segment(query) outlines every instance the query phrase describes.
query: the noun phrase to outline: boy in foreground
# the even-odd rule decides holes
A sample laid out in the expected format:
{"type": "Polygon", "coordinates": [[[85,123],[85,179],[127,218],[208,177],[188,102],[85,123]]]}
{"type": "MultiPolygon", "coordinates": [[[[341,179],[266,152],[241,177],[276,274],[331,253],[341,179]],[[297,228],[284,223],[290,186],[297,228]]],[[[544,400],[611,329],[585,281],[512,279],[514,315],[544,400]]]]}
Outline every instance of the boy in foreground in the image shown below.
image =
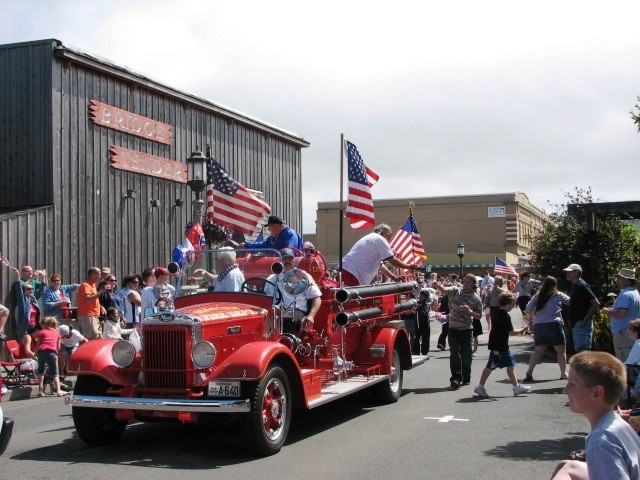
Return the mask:
{"type": "Polygon", "coordinates": [[[514,307],[516,302],[514,293],[509,292],[504,292],[500,294],[498,301],[499,308],[492,316],[492,323],[488,345],[490,352],[489,360],[481,375],[479,383],[473,391],[480,397],[489,397],[484,386],[486,381],[495,368],[506,368],[508,377],[513,387],[513,392],[514,396],[531,391],[531,387],[519,384],[515,374],[514,368],[516,363],[509,348],[509,335],[523,334],[528,328],[526,326],[514,331],[509,313],[514,307]]]}
{"type": "Polygon", "coordinates": [[[551,480],[586,480],[623,479],[640,480],[639,456],[640,452],[640,438],[630,425],[613,411],[626,386],[626,377],[624,367],[620,361],[608,353],[600,352],[583,351],[573,357],[570,362],[571,366],[564,392],[568,397],[571,411],[586,416],[591,426],[591,432],[586,439],[586,463],[578,461],[563,461],[558,464],[551,480]]]}

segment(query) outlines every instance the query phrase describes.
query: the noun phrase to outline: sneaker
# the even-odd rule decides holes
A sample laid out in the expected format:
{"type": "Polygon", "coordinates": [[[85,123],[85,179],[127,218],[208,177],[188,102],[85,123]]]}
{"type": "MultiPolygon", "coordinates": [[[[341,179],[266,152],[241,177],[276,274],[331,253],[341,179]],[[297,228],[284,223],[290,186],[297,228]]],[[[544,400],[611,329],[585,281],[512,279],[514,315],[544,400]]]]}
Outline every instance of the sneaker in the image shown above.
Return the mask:
{"type": "Polygon", "coordinates": [[[438,344],[437,347],[439,350],[443,351],[445,350],[445,346],[442,344],[438,344]]]}
{"type": "Polygon", "coordinates": [[[517,396],[524,393],[528,393],[531,392],[531,388],[532,387],[519,384],[513,387],[513,392],[514,396],[517,396]]]}
{"type": "Polygon", "coordinates": [[[470,384],[470,380],[463,380],[462,383],[463,387],[464,385],[468,385],[470,384]]]}
{"type": "Polygon", "coordinates": [[[58,397],[62,397],[66,395],[64,391],[60,390],[56,392],[56,396],[58,397]]]}
{"type": "Polygon", "coordinates": [[[565,380],[569,377],[565,374],[561,374],[561,377],[560,375],[559,380],[565,380]]]}
{"type": "Polygon", "coordinates": [[[477,395],[477,396],[485,398],[489,397],[489,396],[484,386],[480,384],[479,384],[475,387],[474,391],[477,395]]]}
{"type": "Polygon", "coordinates": [[[45,395],[44,391],[39,391],[37,395],[39,397],[45,397],[45,395]]]}
{"type": "Polygon", "coordinates": [[[460,381],[456,379],[452,380],[451,379],[450,385],[452,389],[456,390],[460,388],[460,381]]]}
{"type": "Polygon", "coordinates": [[[472,357],[477,357],[477,351],[473,351],[472,353],[472,357]]]}
{"type": "Polygon", "coordinates": [[[4,332],[0,332],[0,340],[5,341],[9,338],[7,336],[4,332]]]}
{"type": "Polygon", "coordinates": [[[534,380],[533,376],[531,374],[527,373],[523,379],[520,381],[525,382],[533,382],[534,380]]]}

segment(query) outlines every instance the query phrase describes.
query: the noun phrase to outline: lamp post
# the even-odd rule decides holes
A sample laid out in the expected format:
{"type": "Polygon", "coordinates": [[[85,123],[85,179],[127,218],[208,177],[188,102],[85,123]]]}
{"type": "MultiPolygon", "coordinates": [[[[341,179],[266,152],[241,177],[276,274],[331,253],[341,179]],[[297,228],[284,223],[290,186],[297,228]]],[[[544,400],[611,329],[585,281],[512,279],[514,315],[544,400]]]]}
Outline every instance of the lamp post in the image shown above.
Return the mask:
{"type": "Polygon", "coordinates": [[[465,254],[465,247],[463,243],[459,243],[457,247],[457,254],[460,260],[460,277],[462,281],[463,273],[463,258],[465,254]]]}
{"type": "Polygon", "coordinates": [[[200,197],[201,192],[205,189],[207,177],[207,162],[208,160],[198,148],[197,146],[196,149],[187,160],[188,176],[187,184],[195,194],[196,198],[192,202],[192,208],[193,222],[200,222],[204,213],[205,202],[200,197]]]}

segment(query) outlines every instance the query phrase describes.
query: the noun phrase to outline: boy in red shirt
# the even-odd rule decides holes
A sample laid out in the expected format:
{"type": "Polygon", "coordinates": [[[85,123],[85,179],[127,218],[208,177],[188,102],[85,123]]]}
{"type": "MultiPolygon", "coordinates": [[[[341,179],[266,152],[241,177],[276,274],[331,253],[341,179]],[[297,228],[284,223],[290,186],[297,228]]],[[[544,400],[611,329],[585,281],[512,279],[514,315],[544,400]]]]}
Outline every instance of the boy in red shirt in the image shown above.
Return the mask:
{"type": "Polygon", "coordinates": [[[58,359],[57,355],[60,347],[60,334],[58,330],[58,323],[55,317],[45,317],[43,321],[43,329],[37,333],[36,342],[37,340],[36,352],[38,360],[38,374],[39,390],[38,397],[45,397],[43,388],[45,363],[48,365],[54,384],[57,396],[64,396],[64,392],[60,389],[60,384],[58,368],[58,359]]]}

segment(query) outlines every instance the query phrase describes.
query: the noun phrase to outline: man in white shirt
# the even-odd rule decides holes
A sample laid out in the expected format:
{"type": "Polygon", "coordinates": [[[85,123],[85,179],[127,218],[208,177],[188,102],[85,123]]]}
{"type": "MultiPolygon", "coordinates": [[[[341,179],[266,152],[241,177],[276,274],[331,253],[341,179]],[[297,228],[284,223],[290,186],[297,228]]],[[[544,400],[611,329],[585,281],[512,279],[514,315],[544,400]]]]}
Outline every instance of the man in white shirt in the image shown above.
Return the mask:
{"type": "Polygon", "coordinates": [[[243,273],[240,271],[236,262],[236,254],[233,248],[229,247],[223,247],[217,255],[218,271],[218,276],[210,273],[203,269],[198,269],[194,271],[194,275],[201,275],[211,282],[211,287],[215,293],[228,292],[239,292],[245,280],[243,273]]]}
{"type": "Polygon", "coordinates": [[[484,299],[488,292],[488,288],[489,286],[494,284],[494,279],[487,270],[483,274],[483,275],[482,279],[480,283],[481,291],[481,297],[484,299]]]}
{"type": "Polygon", "coordinates": [[[377,276],[378,270],[382,269],[386,276],[398,282],[399,278],[392,274],[381,262],[388,262],[395,267],[415,270],[417,265],[406,264],[395,256],[389,245],[394,233],[388,224],[381,224],[375,227],[374,232],[360,238],[342,260],[342,281],[345,286],[354,286],[371,284],[377,276]]]}
{"type": "Polygon", "coordinates": [[[321,305],[321,291],[311,276],[305,271],[299,270],[299,272],[305,276],[308,281],[308,286],[304,293],[295,296],[287,291],[283,283],[284,276],[289,272],[293,270],[295,265],[293,249],[285,248],[281,252],[284,268],[282,273],[278,274],[275,278],[269,277],[271,281],[275,281],[276,285],[276,289],[274,293],[274,306],[283,306],[285,319],[283,329],[285,333],[294,333],[300,330],[310,330],[313,326],[315,317],[321,305]]]}

